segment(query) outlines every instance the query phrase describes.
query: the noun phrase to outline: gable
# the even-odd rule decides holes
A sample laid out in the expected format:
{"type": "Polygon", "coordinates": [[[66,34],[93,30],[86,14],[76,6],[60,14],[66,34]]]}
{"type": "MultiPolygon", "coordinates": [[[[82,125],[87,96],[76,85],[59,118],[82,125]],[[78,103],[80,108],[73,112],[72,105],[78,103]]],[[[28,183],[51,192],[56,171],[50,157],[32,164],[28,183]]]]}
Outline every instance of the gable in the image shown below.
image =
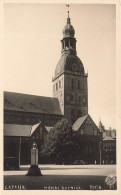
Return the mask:
{"type": "Polygon", "coordinates": [[[30,137],[35,131],[36,133],[37,128],[39,127],[41,123],[39,123],[35,125],[28,125],[12,124],[4,124],[4,136],[15,137],[30,137]]]}
{"type": "Polygon", "coordinates": [[[77,131],[83,123],[87,117],[88,115],[81,117],[76,120],[72,127],[74,131],[77,131]]]}
{"type": "Polygon", "coordinates": [[[94,136],[98,136],[100,132],[98,128],[90,116],[91,115],[86,115],[85,117],[81,117],[78,119],[77,120],[73,126],[73,128],[75,128],[74,130],[79,132],[81,135],[94,136]]]}
{"type": "Polygon", "coordinates": [[[31,139],[43,141],[45,136],[47,135],[48,131],[46,129],[43,125],[39,125],[36,129],[37,130],[33,132],[33,135],[31,132],[31,139]]]}

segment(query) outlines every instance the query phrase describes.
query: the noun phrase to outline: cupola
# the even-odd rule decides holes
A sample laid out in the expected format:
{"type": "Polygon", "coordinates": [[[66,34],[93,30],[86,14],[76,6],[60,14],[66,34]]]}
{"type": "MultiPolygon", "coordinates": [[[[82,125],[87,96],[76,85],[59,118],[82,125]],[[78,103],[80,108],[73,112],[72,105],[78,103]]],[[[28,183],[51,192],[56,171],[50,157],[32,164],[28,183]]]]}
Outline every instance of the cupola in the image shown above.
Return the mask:
{"type": "Polygon", "coordinates": [[[71,21],[69,17],[69,11],[68,14],[67,23],[63,30],[63,38],[67,38],[70,37],[74,38],[75,32],[75,31],[72,25],[71,26],[71,21]]]}

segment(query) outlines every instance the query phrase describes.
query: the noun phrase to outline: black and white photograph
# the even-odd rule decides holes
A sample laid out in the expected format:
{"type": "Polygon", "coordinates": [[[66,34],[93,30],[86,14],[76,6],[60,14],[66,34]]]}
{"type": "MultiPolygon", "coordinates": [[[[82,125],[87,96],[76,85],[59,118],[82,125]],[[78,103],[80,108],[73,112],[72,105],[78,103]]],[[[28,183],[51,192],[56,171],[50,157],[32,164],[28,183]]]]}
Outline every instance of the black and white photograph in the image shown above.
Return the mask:
{"type": "Polygon", "coordinates": [[[120,130],[117,124],[118,117],[117,100],[117,55],[116,51],[117,35],[117,1],[105,3],[74,3],[68,1],[57,3],[16,2],[10,3],[7,1],[4,5],[3,19],[4,47],[4,64],[2,68],[3,76],[2,80],[3,82],[2,92],[3,98],[3,194],[11,190],[35,190],[43,192],[48,191],[61,191],[64,193],[71,191],[76,193],[85,191],[87,194],[93,191],[97,193],[105,189],[107,194],[119,194],[118,187],[119,182],[117,175],[119,171],[117,157],[117,135],[120,130]]]}

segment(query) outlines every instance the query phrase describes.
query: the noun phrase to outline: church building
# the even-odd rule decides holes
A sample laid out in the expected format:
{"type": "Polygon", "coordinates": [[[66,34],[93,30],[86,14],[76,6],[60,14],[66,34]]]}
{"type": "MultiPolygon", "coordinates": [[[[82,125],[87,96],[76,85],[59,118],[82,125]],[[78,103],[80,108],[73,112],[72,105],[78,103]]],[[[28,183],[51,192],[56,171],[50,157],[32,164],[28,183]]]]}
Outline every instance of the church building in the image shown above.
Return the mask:
{"type": "Polygon", "coordinates": [[[50,130],[60,119],[65,118],[70,122],[72,126],[74,131],[76,131],[80,139],[81,150],[78,159],[85,161],[87,163],[100,163],[101,160],[100,153],[101,148],[100,145],[101,142],[100,131],[88,113],[88,87],[87,80],[88,76],[85,72],[84,66],[81,60],[77,55],[76,46],[77,41],[75,37],[75,30],[71,24],[71,20],[68,13],[67,21],[63,31],[63,37],[61,41],[62,48],[61,52],[61,56],[59,61],[55,69],[55,74],[52,79],[53,87],[53,97],[47,97],[31,95],[9,92],[4,92],[4,160],[6,169],[14,164],[15,159],[18,168],[22,164],[30,163],[30,149],[32,141],[36,141],[38,145],[43,142],[46,135],[50,130]]]}

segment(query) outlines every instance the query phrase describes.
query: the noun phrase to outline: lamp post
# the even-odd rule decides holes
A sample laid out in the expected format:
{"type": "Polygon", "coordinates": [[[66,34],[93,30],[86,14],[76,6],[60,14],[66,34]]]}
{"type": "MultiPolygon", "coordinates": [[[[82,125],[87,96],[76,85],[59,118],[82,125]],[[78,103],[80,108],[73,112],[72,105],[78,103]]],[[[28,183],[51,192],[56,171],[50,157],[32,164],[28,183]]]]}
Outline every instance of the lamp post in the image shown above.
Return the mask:
{"type": "Polygon", "coordinates": [[[31,165],[29,169],[27,174],[25,175],[30,176],[42,176],[40,169],[38,166],[38,153],[37,144],[34,142],[31,149],[31,165]]]}

